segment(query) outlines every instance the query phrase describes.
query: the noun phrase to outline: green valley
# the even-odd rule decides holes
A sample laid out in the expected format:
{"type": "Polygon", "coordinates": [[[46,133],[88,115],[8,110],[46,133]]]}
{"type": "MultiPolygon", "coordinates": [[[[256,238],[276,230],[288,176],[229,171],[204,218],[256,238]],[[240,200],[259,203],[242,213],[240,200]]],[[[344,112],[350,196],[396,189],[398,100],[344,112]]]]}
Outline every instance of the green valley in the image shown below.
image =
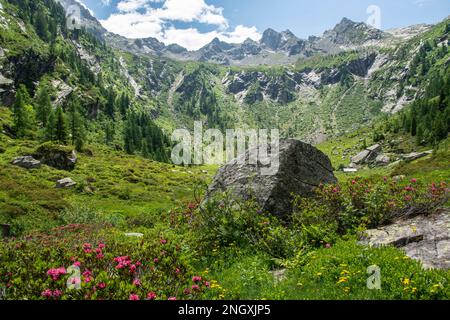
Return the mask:
{"type": "Polygon", "coordinates": [[[450,130],[450,18],[433,25],[414,26],[387,32],[344,18],[334,29],[303,41],[287,31],[266,30],[259,42],[249,39],[239,44],[229,44],[217,39],[197,51],[189,51],[176,44],[166,45],[153,38],[130,39],[108,32],[86,7],[73,0],[0,0],[0,300],[450,300],[449,236],[450,130]],[[175,129],[194,130],[194,122],[201,122],[205,129],[278,129],[282,140],[280,170],[270,178],[255,173],[263,164],[240,164],[238,160],[249,156],[250,150],[227,164],[175,165],[171,154],[176,143],[170,138],[175,129]],[[379,267],[382,279],[380,288],[368,286],[369,268],[379,267]],[[70,28],[69,7],[74,6],[82,13],[80,28],[70,28]],[[289,214],[267,210],[267,204],[280,209],[289,200],[289,214]],[[288,188],[296,183],[309,192],[297,194],[288,188]],[[258,184],[258,189],[245,192],[239,187],[258,184]]]}

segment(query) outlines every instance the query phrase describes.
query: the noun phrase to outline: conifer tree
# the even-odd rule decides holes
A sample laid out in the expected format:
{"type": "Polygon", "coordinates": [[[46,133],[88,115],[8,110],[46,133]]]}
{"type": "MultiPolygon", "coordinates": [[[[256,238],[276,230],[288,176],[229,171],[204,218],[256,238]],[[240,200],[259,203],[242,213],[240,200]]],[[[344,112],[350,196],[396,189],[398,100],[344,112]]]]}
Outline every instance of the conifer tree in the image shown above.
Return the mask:
{"type": "Polygon", "coordinates": [[[52,106],[50,96],[48,92],[48,87],[45,85],[38,90],[36,98],[36,117],[37,119],[44,128],[46,127],[48,122],[48,118],[51,112],[52,106]]]}
{"type": "Polygon", "coordinates": [[[61,106],[59,106],[56,110],[55,117],[54,138],[54,140],[62,144],[67,144],[68,140],[68,129],[66,116],[61,106]]]}
{"type": "Polygon", "coordinates": [[[55,111],[53,110],[51,110],[48,119],[47,124],[45,128],[45,132],[44,139],[47,141],[55,141],[56,139],[55,128],[56,130],[56,120],[55,111]]]}
{"type": "Polygon", "coordinates": [[[84,122],[79,110],[80,106],[78,99],[70,103],[69,108],[69,128],[71,140],[72,145],[74,145],[78,151],[81,151],[84,145],[85,135],[84,122]]]}
{"type": "Polygon", "coordinates": [[[15,102],[13,108],[14,130],[18,138],[23,138],[30,135],[35,128],[34,110],[30,103],[30,97],[26,88],[24,85],[20,85],[16,93],[16,97],[15,102]]]}

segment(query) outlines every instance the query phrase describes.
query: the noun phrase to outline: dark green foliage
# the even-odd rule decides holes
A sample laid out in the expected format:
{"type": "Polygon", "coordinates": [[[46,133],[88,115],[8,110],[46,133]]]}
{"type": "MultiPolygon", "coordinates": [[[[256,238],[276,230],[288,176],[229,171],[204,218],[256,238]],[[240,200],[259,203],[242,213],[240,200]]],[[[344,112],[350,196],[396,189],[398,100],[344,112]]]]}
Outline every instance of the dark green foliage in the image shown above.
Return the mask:
{"type": "Polygon", "coordinates": [[[16,96],[15,102],[13,107],[14,131],[17,137],[21,138],[30,137],[35,128],[34,113],[33,107],[30,104],[30,97],[26,88],[24,85],[20,85],[18,90],[16,96]]]}
{"type": "MultiPolygon", "coordinates": [[[[37,110],[32,112],[31,100],[24,86],[19,93],[15,109],[15,130],[19,138],[33,138],[35,129],[34,114],[41,131],[40,138],[44,141],[53,141],[62,144],[72,144],[80,151],[86,142],[101,142],[120,148],[124,145],[128,153],[138,153],[152,160],[168,162],[169,140],[155,124],[149,114],[144,116],[142,111],[130,112],[133,102],[126,83],[121,83],[117,76],[120,72],[120,66],[115,51],[107,47],[105,42],[83,28],[79,30],[67,30],[65,12],[62,6],[53,0],[8,0],[17,10],[12,7],[11,12],[18,13],[17,17],[33,28],[27,28],[27,35],[34,28],[35,33],[33,40],[24,45],[25,54],[18,50],[16,60],[21,62],[19,69],[20,75],[15,76],[17,82],[25,84],[29,92],[34,92],[37,82],[39,84],[32,100],[37,110]],[[71,94],[65,101],[60,99],[58,108],[52,109],[53,86],[50,79],[57,79],[59,83],[64,83],[82,94],[71,94]],[[95,72],[92,65],[81,58],[78,45],[82,46],[90,55],[96,58],[102,72],[95,72]],[[39,41],[38,51],[33,47],[39,41]],[[130,113],[132,118],[125,121],[130,113]],[[123,132],[123,140],[119,140],[123,132]]],[[[210,113],[209,105],[215,105],[214,96],[205,91],[201,98],[201,112],[210,113]]],[[[5,39],[0,34],[0,40],[5,39]]],[[[163,69],[162,63],[158,68],[163,69]]],[[[135,109],[140,110],[139,104],[135,109]]]]}
{"type": "Polygon", "coordinates": [[[148,114],[143,113],[139,113],[135,111],[130,111],[127,116],[124,126],[124,137],[125,149],[127,153],[132,154],[138,152],[142,153],[145,157],[158,161],[164,162],[168,162],[169,160],[168,148],[170,147],[170,142],[167,136],[155,124],[148,114]]]}
{"type": "Polygon", "coordinates": [[[431,81],[422,99],[418,99],[408,108],[396,116],[391,118],[386,126],[387,131],[396,133],[402,128],[404,132],[408,133],[415,137],[417,144],[434,145],[447,138],[450,127],[450,70],[448,67],[442,75],[436,75],[431,81]]]}
{"type": "Polygon", "coordinates": [[[67,144],[69,135],[68,132],[67,119],[62,107],[58,107],[55,112],[54,133],[54,141],[56,141],[63,144],[67,144]]]}
{"type": "Polygon", "coordinates": [[[48,122],[48,118],[51,112],[52,106],[51,99],[49,93],[48,85],[44,84],[38,91],[36,95],[35,101],[36,105],[36,117],[39,122],[44,128],[47,126],[48,122]]]}
{"type": "Polygon", "coordinates": [[[19,9],[19,15],[22,20],[33,25],[38,36],[44,41],[54,41],[57,36],[58,28],[64,35],[67,31],[66,22],[66,16],[64,8],[58,3],[52,0],[8,0],[9,3],[16,5],[19,9]]]}
{"type": "Polygon", "coordinates": [[[78,100],[75,100],[70,103],[69,108],[69,129],[71,140],[71,144],[75,146],[78,151],[82,151],[84,144],[86,132],[85,131],[84,119],[80,113],[80,104],[78,100]]]}

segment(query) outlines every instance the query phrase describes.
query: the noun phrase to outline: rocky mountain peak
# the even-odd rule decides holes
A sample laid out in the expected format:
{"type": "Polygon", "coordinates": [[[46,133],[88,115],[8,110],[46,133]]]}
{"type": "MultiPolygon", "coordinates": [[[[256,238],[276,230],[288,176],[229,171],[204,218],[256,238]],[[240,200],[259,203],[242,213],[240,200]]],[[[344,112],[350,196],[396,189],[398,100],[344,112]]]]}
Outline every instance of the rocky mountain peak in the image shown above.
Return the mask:
{"type": "Polygon", "coordinates": [[[348,18],[345,17],[335,26],[334,30],[345,29],[349,27],[352,27],[356,25],[357,23],[348,18]]]}
{"type": "Polygon", "coordinates": [[[396,37],[405,39],[426,31],[427,27],[417,28],[411,30],[407,29],[384,32],[374,28],[364,23],[355,22],[348,18],[344,18],[333,28],[327,31],[321,36],[312,36],[305,40],[300,39],[290,30],[279,32],[271,28],[264,31],[260,41],[255,41],[247,38],[242,44],[230,44],[215,38],[208,44],[196,51],[189,51],[177,44],[166,45],[154,38],[130,39],[106,31],[98,21],[87,9],[75,0],[57,0],[67,10],[73,5],[79,6],[82,14],[82,26],[107,42],[110,46],[135,53],[141,53],[168,57],[181,60],[189,60],[206,61],[228,65],[288,64],[295,63],[298,59],[312,56],[318,54],[335,54],[345,50],[354,49],[368,44],[375,45],[396,37]]]}
{"type": "Polygon", "coordinates": [[[278,49],[279,46],[282,39],[282,35],[276,31],[270,28],[266,30],[265,30],[263,34],[262,38],[260,42],[263,46],[264,45],[269,48],[274,50],[278,49]]]}
{"type": "Polygon", "coordinates": [[[351,46],[361,45],[371,40],[379,40],[383,38],[384,32],[380,30],[374,28],[362,22],[358,23],[351,20],[347,18],[344,18],[331,30],[326,31],[320,41],[324,42],[328,42],[332,44],[338,45],[351,46]]]}
{"type": "Polygon", "coordinates": [[[290,39],[294,38],[297,39],[297,38],[293,32],[292,32],[288,29],[286,30],[282,32],[281,31],[281,35],[282,35],[284,39],[290,39]]]}
{"type": "Polygon", "coordinates": [[[56,0],[66,11],[73,10],[74,7],[78,8],[81,15],[81,19],[80,24],[84,27],[99,38],[105,35],[107,31],[100,23],[91,13],[86,7],[79,2],[75,0],[56,0]]]}

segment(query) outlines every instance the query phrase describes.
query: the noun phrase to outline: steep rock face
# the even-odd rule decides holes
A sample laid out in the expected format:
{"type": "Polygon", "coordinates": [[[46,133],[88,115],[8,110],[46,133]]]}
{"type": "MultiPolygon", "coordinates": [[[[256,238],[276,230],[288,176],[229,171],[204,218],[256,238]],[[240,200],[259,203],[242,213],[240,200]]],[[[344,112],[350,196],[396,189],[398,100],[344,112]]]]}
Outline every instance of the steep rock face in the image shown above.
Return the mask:
{"type": "Polygon", "coordinates": [[[374,28],[364,23],[360,23],[354,22],[347,18],[343,18],[341,22],[335,26],[332,30],[326,32],[322,38],[324,40],[334,44],[341,45],[358,45],[362,44],[371,40],[381,40],[384,35],[383,31],[374,28]]]}
{"type": "Polygon", "coordinates": [[[55,62],[55,58],[45,55],[40,54],[31,49],[19,55],[10,57],[3,65],[0,70],[2,74],[1,79],[4,79],[3,83],[0,83],[0,102],[2,102],[6,105],[10,105],[13,103],[15,95],[15,90],[19,84],[24,84],[33,95],[36,84],[43,75],[54,69],[55,62]]]}
{"type": "Polygon", "coordinates": [[[282,40],[282,35],[270,28],[266,30],[265,30],[261,39],[260,43],[268,48],[273,50],[277,50],[282,40]]]}
{"type": "Polygon", "coordinates": [[[374,63],[378,54],[372,53],[364,56],[362,56],[358,59],[352,60],[342,65],[337,68],[333,68],[324,70],[321,74],[321,80],[322,84],[326,85],[335,84],[341,81],[342,78],[346,75],[351,75],[361,77],[366,77],[370,69],[374,63]]]}
{"type": "Polygon", "coordinates": [[[78,8],[75,13],[79,10],[81,20],[80,21],[81,25],[93,34],[97,36],[98,38],[102,38],[107,32],[107,31],[100,23],[96,18],[92,16],[91,12],[83,5],[79,1],[73,0],[55,0],[62,5],[68,14],[74,13],[74,8],[78,8]]]}
{"type": "Polygon", "coordinates": [[[276,74],[259,71],[251,71],[245,70],[238,72],[230,71],[223,80],[223,83],[226,87],[229,93],[234,94],[236,98],[250,104],[266,99],[274,101],[278,103],[285,104],[294,101],[304,87],[309,87],[317,89],[324,85],[338,84],[345,75],[354,76],[362,78],[367,76],[369,71],[376,59],[377,55],[373,53],[371,54],[363,55],[357,59],[354,59],[338,67],[330,68],[326,68],[322,70],[312,70],[308,69],[301,71],[285,70],[276,74]]]}
{"type": "Polygon", "coordinates": [[[313,190],[321,184],[333,183],[337,182],[329,158],[321,152],[310,145],[297,140],[281,140],[279,150],[271,149],[272,155],[279,158],[279,170],[273,175],[261,175],[262,164],[254,165],[249,163],[250,156],[256,150],[250,150],[224,166],[219,171],[209,189],[207,197],[211,197],[218,193],[229,191],[238,197],[245,199],[255,198],[262,210],[266,211],[284,218],[292,212],[292,194],[308,197],[313,195],[313,190]]]}
{"type": "Polygon", "coordinates": [[[288,103],[294,100],[296,96],[295,92],[296,88],[301,82],[301,77],[296,79],[294,74],[288,74],[288,73],[272,76],[262,72],[249,72],[243,71],[233,75],[230,73],[224,83],[230,93],[243,97],[244,102],[251,104],[257,101],[260,101],[266,98],[283,104],[288,103]]]}
{"type": "MultiPolygon", "coordinates": [[[[149,92],[153,95],[158,95],[165,90],[167,90],[175,80],[176,72],[180,72],[174,69],[172,65],[163,59],[156,58],[154,59],[150,59],[142,66],[143,68],[139,70],[132,70],[132,72],[129,72],[130,76],[135,77],[137,81],[138,78],[142,79],[143,87],[144,91],[149,92]]],[[[141,91],[140,85],[136,84],[139,88],[139,91],[141,91]]]]}

